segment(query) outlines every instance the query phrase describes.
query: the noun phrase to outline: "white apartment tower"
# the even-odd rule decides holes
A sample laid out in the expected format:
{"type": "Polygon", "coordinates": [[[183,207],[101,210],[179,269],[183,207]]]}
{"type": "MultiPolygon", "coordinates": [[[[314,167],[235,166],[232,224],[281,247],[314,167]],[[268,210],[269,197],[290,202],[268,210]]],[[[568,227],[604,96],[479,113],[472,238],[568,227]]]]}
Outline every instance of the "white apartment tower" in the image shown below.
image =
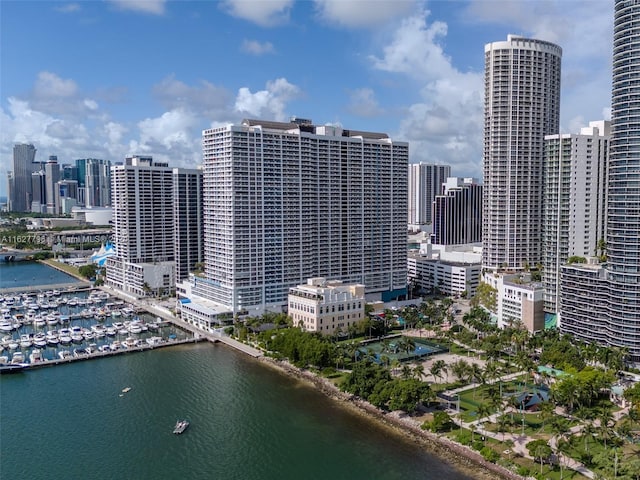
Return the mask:
{"type": "Polygon", "coordinates": [[[545,41],[509,35],[506,41],[493,42],[485,45],[485,115],[483,169],[483,266],[493,270],[501,268],[522,269],[527,264],[534,265],[541,261],[541,240],[544,136],[559,132],[561,60],[562,51],[559,46],[545,41]]]}
{"type": "Polygon", "coordinates": [[[431,224],[433,220],[432,215],[432,205],[436,196],[442,194],[442,185],[451,175],[451,167],[447,165],[440,165],[421,163],[409,164],[408,169],[408,224],[417,226],[431,224]]]}
{"type": "Polygon", "coordinates": [[[570,257],[590,257],[603,252],[598,252],[598,244],[605,240],[606,212],[606,186],[610,128],[610,121],[589,122],[589,127],[582,128],[579,134],[556,134],[545,137],[544,183],[544,198],[542,230],[543,234],[543,275],[545,310],[550,313],[558,313],[557,297],[560,279],[560,266],[566,263],[570,257]]]}
{"type": "Polygon", "coordinates": [[[113,214],[113,235],[116,254],[107,260],[107,285],[137,297],[169,294],[175,290],[175,250],[173,184],[173,170],[165,163],[154,162],[152,157],[133,156],[126,158],[125,164],[111,167],[113,214]]]}
{"type": "Polygon", "coordinates": [[[204,276],[193,276],[192,295],[210,300],[234,313],[247,310],[260,311],[286,307],[290,287],[302,284],[309,278],[321,277],[365,285],[367,293],[390,300],[406,292],[406,227],[408,143],[392,141],[386,134],[343,129],[339,127],[313,125],[311,121],[293,118],[290,122],[244,120],[241,124],[205,130],[203,134],[204,184],[204,276]]]}

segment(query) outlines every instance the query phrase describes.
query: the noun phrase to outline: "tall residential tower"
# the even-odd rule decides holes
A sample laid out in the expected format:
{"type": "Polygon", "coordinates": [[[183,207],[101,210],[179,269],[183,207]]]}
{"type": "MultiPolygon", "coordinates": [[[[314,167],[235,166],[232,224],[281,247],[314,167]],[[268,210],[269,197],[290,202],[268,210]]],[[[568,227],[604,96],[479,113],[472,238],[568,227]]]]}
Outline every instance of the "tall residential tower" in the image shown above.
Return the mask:
{"type": "Polygon", "coordinates": [[[203,134],[204,180],[204,239],[205,273],[194,277],[193,295],[208,299],[235,313],[248,310],[252,313],[270,308],[279,309],[286,307],[290,287],[305,283],[308,278],[322,277],[365,285],[368,294],[377,293],[377,298],[392,299],[406,292],[406,228],[408,143],[394,141],[385,134],[314,125],[308,120],[294,118],[289,122],[246,120],[241,124],[205,130],[203,134]]]}
{"type": "Polygon", "coordinates": [[[501,268],[522,269],[528,264],[533,265],[541,261],[542,179],[542,168],[544,153],[544,136],[559,132],[561,60],[562,51],[559,46],[545,41],[509,35],[506,41],[485,44],[485,103],[483,177],[483,266],[493,270],[501,268]]]}

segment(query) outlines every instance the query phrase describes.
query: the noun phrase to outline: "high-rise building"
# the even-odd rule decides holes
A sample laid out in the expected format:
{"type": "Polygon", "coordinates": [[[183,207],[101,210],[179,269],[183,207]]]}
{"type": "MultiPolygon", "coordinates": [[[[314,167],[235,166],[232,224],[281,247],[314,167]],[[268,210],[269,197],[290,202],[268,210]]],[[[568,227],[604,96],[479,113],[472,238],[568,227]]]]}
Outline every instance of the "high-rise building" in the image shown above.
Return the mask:
{"type": "Polygon", "coordinates": [[[46,213],[46,203],[47,205],[46,194],[47,189],[46,182],[46,175],[45,170],[40,170],[31,174],[32,183],[31,186],[31,200],[30,211],[33,213],[46,213]]]}
{"type": "Polygon", "coordinates": [[[49,214],[54,214],[58,213],[56,202],[56,184],[60,179],[60,168],[57,162],[57,156],[51,155],[45,165],[46,183],[46,212],[49,214]]]}
{"type": "Polygon", "coordinates": [[[409,164],[408,169],[408,224],[417,226],[431,224],[433,220],[432,217],[432,210],[433,202],[436,196],[442,193],[442,185],[451,174],[451,167],[447,165],[440,165],[421,163],[416,164],[409,164]]]}
{"type": "Polygon", "coordinates": [[[443,185],[443,192],[435,197],[433,204],[433,231],[431,235],[431,244],[446,245],[456,245],[480,243],[482,239],[482,187],[475,178],[467,178],[449,177],[443,185]]]}
{"type": "Polygon", "coordinates": [[[154,162],[152,157],[131,156],[127,158],[124,165],[114,166],[111,173],[113,198],[113,236],[116,254],[107,260],[107,271],[106,284],[123,292],[136,296],[164,295],[172,293],[175,289],[175,270],[173,178],[173,170],[166,163],[154,162]]]}
{"type": "Polygon", "coordinates": [[[606,188],[610,127],[610,122],[606,121],[589,122],[589,127],[582,128],[579,134],[556,134],[545,137],[543,223],[542,221],[543,243],[542,275],[544,287],[545,311],[552,313],[558,313],[557,296],[560,278],[559,273],[560,266],[566,263],[571,258],[580,260],[595,255],[599,244],[605,241],[606,207],[606,188]]]}
{"type": "Polygon", "coordinates": [[[203,249],[204,245],[203,232],[203,214],[202,203],[203,175],[201,169],[183,169],[173,168],[173,200],[174,204],[173,211],[175,231],[175,247],[176,277],[178,281],[186,279],[189,273],[197,269],[198,264],[203,261],[203,249]]]}
{"type": "Polygon", "coordinates": [[[633,362],[640,364],[640,138],[637,134],[636,112],[640,109],[640,33],[634,20],[640,16],[640,2],[625,0],[616,0],[614,20],[612,103],[610,151],[607,194],[607,227],[606,264],[589,266],[569,265],[561,267],[561,279],[560,312],[561,330],[585,341],[596,341],[604,345],[627,348],[633,362]]]}
{"type": "Polygon", "coordinates": [[[78,170],[77,165],[63,164],[61,167],[62,172],[61,175],[61,180],[73,180],[77,181],[78,179],[78,170]]]}
{"type": "Polygon", "coordinates": [[[56,204],[58,209],[58,213],[67,214],[72,213],[72,208],[78,205],[77,197],[78,183],[76,180],[64,179],[56,183],[56,204]]]}
{"type": "Polygon", "coordinates": [[[88,207],[103,207],[111,205],[111,187],[110,170],[111,162],[108,160],[89,158],[85,160],[85,177],[84,181],[85,195],[84,204],[88,207]]]}
{"type": "Polygon", "coordinates": [[[295,118],[290,122],[246,120],[241,124],[205,130],[203,134],[205,275],[193,277],[192,296],[210,300],[234,313],[285,308],[290,288],[302,284],[309,278],[321,277],[365,285],[367,294],[388,300],[406,293],[407,273],[406,227],[408,143],[392,141],[387,134],[343,129],[339,127],[314,125],[308,120],[295,118]]]}
{"type": "Polygon", "coordinates": [[[509,35],[506,41],[485,44],[485,104],[483,174],[483,266],[493,270],[501,268],[520,269],[541,262],[542,178],[542,166],[544,154],[544,136],[559,132],[561,60],[562,51],[559,46],[545,41],[509,35]]]}
{"type": "Polygon", "coordinates": [[[33,144],[15,144],[13,150],[13,167],[11,187],[9,194],[9,200],[8,210],[18,212],[27,212],[31,210],[32,192],[32,174],[36,171],[40,170],[40,164],[35,162],[36,150],[33,144]]]}

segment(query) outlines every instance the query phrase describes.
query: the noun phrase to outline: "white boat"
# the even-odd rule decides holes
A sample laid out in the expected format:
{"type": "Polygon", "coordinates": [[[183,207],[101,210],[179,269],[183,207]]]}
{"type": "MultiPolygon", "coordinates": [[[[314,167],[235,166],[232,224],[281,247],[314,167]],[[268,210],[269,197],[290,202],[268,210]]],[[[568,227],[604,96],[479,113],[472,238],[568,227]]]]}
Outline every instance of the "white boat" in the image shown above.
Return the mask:
{"type": "Polygon", "coordinates": [[[48,331],[45,338],[46,338],[47,344],[54,346],[57,346],[60,342],[58,335],[55,331],[49,330],[51,331],[48,331]]]}
{"type": "Polygon", "coordinates": [[[131,334],[138,334],[142,332],[142,327],[140,323],[138,322],[133,322],[129,325],[128,330],[131,334]]]}
{"type": "Polygon", "coordinates": [[[38,328],[40,327],[44,327],[46,324],[46,320],[40,316],[36,316],[34,320],[33,321],[33,325],[38,328]]]}
{"type": "Polygon", "coordinates": [[[39,348],[43,348],[47,346],[47,342],[46,335],[43,333],[38,333],[33,336],[33,345],[39,348]]]}
{"type": "Polygon", "coordinates": [[[25,362],[25,358],[23,352],[19,351],[13,353],[11,363],[14,364],[21,364],[25,362]]]}
{"type": "Polygon", "coordinates": [[[188,428],[189,424],[190,423],[186,420],[181,420],[177,421],[173,431],[174,434],[181,434],[188,428]]]}
{"type": "Polygon", "coordinates": [[[71,358],[72,356],[71,352],[67,350],[63,350],[58,353],[59,358],[65,360],[63,359],[71,358]]]}
{"type": "Polygon", "coordinates": [[[114,336],[117,334],[117,330],[115,327],[111,326],[110,326],[106,328],[106,334],[109,336],[114,336]]]}
{"type": "Polygon", "coordinates": [[[32,364],[44,361],[40,350],[36,348],[32,350],[30,356],[29,354],[29,359],[31,364],[32,364]]]}
{"type": "Polygon", "coordinates": [[[59,330],[58,338],[59,338],[60,343],[67,344],[71,343],[72,339],[71,336],[71,332],[68,328],[64,328],[59,330]]]}
{"type": "Polygon", "coordinates": [[[25,349],[31,347],[33,344],[32,338],[30,335],[26,334],[22,334],[20,337],[20,347],[25,349]]]}
{"type": "Polygon", "coordinates": [[[7,320],[3,320],[1,321],[0,322],[0,331],[5,332],[11,332],[14,328],[13,324],[11,321],[7,320]]]}

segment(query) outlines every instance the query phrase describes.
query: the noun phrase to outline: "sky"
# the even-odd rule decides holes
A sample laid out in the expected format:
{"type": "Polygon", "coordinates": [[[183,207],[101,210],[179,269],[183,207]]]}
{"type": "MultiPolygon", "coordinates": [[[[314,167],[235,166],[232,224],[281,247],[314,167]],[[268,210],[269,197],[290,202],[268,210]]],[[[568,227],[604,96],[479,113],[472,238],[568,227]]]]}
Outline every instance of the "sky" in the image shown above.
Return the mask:
{"type": "Polygon", "coordinates": [[[286,121],[292,116],[312,119],[315,124],[336,124],[348,129],[387,132],[393,140],[409,141],[410,161],[452,165],[452,175],[481,177],[483,117],[484,45],[517,34],[554,42],[562,47],[561,132],[576,133],[590,121],[610,118],[613,1],[597,0],[440,0],[258,0],[176,1],[154,0],[18,1],[0,0],[0,195],[7,194],[6,172],[12,169],[12,145],[23,141],[36,145],[38,162],[56,154],[61,164],[88,157],[120,161],[132,154],[151,155],[176,167],[193,167],[201,163],[201,134],[204,129],[239,122],[246,118],[286,121]]]}

